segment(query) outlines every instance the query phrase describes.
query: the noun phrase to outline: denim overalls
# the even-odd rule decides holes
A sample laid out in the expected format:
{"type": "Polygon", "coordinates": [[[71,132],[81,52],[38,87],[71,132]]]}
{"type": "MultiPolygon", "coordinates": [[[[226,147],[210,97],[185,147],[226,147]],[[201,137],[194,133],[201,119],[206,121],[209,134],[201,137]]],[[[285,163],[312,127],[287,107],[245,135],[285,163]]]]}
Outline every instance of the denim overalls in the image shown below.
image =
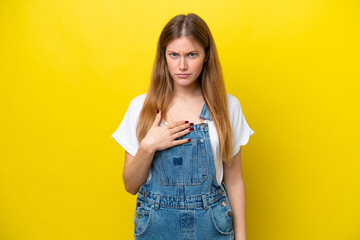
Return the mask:
{"type": "MultiPolygon", "coordinates": [[[[232,222],[232,210],[228,200],[226,187],[223,181],[220,186],[216,179],[216,172],[207,123],[204,122],[199,124],[193,125],[193,131],[177,139],[191,138],[190,142],[182,144],[156,152],[151,165],[151,171],[152,175],[151,179],[140,187],[137,197],[137,203],[134,218],[134,236],[136,240],[200,240],[223,239],[234,239],[234,234],[232,222]]],[[[200,116],[203,119],[211,120],[206,104],[204,103],[200,116]]]]}

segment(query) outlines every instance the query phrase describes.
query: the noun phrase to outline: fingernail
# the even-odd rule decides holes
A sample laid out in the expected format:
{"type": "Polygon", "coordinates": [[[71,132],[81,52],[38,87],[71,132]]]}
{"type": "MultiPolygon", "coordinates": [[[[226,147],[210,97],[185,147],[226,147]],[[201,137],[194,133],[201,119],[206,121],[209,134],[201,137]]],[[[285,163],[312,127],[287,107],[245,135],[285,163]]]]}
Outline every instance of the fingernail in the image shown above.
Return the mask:
{"type": "Polygon", "coordinates": [[[194,130],[192,129],[194,128],[189,128],[190,131],[194,130]]]}
{"type": "Polygon", "coordinates": [[[188,138],[188,142],[192,139],[188,138]]]}
{"type": "Polygon", "coordinates": [[[193,126],[193,123],[190,123],[190,126],[193,126]]]}
{"type": "Polygon", "coordinates": [[[159,108],[157,108],[157,113],[159,113],[159,108]]]}
{"type": "Polygon", "coordinates": [[[185,123],[188,123],[190,121],[185,121],[185,123]]]}

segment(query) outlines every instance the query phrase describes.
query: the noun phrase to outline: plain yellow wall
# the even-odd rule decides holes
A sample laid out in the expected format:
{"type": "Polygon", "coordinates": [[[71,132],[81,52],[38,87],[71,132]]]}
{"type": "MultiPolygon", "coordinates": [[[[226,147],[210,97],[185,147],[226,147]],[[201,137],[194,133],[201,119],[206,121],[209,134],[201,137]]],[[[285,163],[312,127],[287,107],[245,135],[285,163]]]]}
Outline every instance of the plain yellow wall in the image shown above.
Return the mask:
{"type": "Polygon", "coordinates": [[[133,220],[136,198],[125,191],[122,179],[125,151],[110,136],[119,125],[132,98],[147,91],[157,40],[161,30],[169,19],[180,13],[197,13],[208,23],[216,42],[224,74],[227,91],[239,99],[249,126],[256,132],[242,151],[242,162],[246,191],[247,236],[249,240],[360,239],[360,200],[359,107],[360,1],[293,0],[197,1],[167,1],[63,0],[59,1],[35,0],[9,1],[0,1],[0,96],[1,100],[0,221],[0,240],[98,240],[133,239],[133,220]]]}

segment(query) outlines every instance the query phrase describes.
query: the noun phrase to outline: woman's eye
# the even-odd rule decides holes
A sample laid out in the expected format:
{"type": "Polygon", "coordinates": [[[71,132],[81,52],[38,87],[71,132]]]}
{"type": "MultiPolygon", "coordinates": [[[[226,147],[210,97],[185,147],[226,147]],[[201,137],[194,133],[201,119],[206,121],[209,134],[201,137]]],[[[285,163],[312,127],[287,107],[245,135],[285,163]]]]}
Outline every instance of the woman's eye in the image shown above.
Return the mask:
{"type": "Polygon", "coordinates": [[[196,57],[197,54],[195,53],[191,53],[188,55],[192,58],[196,57]]]}
{"type": "Polygon", "coordinates": [[[175,53],[170,53],[171,58],[172,57],[176,57],[177,54],[175,53]]]}

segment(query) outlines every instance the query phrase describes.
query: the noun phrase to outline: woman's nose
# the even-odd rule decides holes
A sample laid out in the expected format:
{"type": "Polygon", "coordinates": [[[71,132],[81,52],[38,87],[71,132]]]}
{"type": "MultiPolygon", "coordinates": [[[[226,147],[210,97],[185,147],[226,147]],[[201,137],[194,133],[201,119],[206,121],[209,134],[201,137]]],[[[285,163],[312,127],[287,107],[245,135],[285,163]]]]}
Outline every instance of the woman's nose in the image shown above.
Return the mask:
{"type": "Polygon", "coordinates": [[[184,57],[183,57],[181,58],[180,59],[180,64],[179,69],[182,70],[186,70],[187,68],[187,63],[184,57]]]}

